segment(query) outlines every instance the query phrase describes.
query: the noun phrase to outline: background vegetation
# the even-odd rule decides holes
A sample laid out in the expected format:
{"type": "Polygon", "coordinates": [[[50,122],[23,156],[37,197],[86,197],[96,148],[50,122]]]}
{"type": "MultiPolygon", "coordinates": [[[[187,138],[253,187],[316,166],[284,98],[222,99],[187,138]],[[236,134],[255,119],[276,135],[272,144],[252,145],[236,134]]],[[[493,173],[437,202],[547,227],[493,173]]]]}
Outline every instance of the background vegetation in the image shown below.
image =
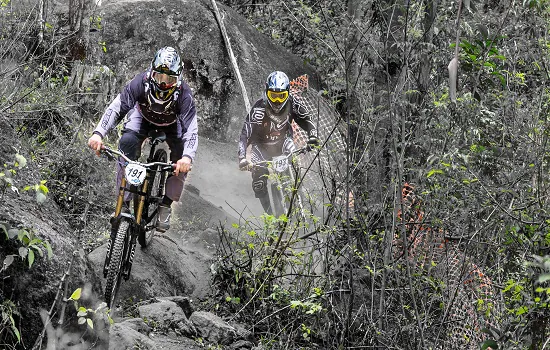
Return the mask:
{"type": "MultiPolygon", "coordinates": [[[[256,340],[276,348],[353,348],[370,347],[404,349],[452,348],[549,349],[550,242],[548,137],[549,133],[549,2],[545,0],[507,1],[367,1],[290,0],[286,1],[224,0],[225,4],[244,14],[257,29],[316,67],[323,78],[324,96],[340,113],[339,122],[348,145],[346,153],[339,156],[347,174],[345,185],[355,195],[354,211],[337,217],[329,224],[316,226],[324,239],[311,244],[318,255],[274,249],[254,233],[259,230],[278,236],[277,218],[266,218],[266,227],[258,228],[245,225],[221,230],[222,237],[239,243],[220,248],[219,300],[211,305],[224,314],[252,325],[256,340]],[[407,182],[414,193],[401,191],[407,182]]],[[[99,22],[90,14],[92,3],[72,0],[69,13],[53,19],[46,2],[0,0],[0,159],[4,165],[2,191],[35,190],[54,200],[71,226],[71,234],[90,249],[99,243],[86,241],[81,233],[94,228],[88,211],[108,216],[107,175],[85,171],[93,157],[83,146],[93,122],[104,106],[94,104],[98,92],[79,89],[76,65],[90,47],[86,34],[99,22]],[[24,180],[18,179],[21,162],[17,154],[33,165],[24,180]]],[[[10,280],[34,267],[27,254],[21,255],[21,247],[47,254],[47,241],[41,240],[32,248],[29,231],[17,235],[7,227],[2,238],[2,257],[21,257],[22,264],[5,264],[2,270],[0,345],[9,348],[21,347],[20,336],[26,325],[18,320],[19,307],[12,302],[10,280]]],[[[289,224],[288,232],[303,230],[289,224]]]]}
{"type": "Polygon", "coordinates": [[[288,290],[294,300],[317,300],[323,312],[305,312],[297,319],[290,309],[277,331],[268,326],[266,332],[270,336],[295,332],[303,340],[331,347],[436,348],[548,348],[548,253],[550,238],[548,223],[548,125],[549,1],[359,1],[292,1],[270,2],[226,0],[227,4],[246,16],[253,25],[284,47],[303,57],[321,72],[326,95],[340,112],[349,146],[347,156],[348,183],[355,196],[356,218],[344,220],[343,230],[328,229],[341,239],[327,250],[342,263],[341,269],[334,267],[321,279],[310,278],[311,286],[306,292],[298,282],[288,290]],[[406,183],[412,184],[415,194],[406,196],[401,190],[406,183]]]}

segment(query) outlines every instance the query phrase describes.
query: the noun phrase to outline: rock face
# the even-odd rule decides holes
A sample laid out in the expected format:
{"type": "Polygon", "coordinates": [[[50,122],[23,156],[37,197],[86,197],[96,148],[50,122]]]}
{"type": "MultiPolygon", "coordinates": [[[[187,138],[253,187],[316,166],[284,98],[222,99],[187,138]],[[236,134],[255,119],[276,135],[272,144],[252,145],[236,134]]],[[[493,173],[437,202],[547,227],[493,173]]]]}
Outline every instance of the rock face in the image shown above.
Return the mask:
{"type": "Polygon", "coordinates": [[[193,350],[204,349],[207,344],[217,348],[220,344],[229,345],[229,349],[250,349],[253,345],[247,338],[250,334],[238,326],[231,326],[220,318],[208,312],[193,312],[188,319],[186,315],[181,302],[186,299],[182,297],[174,297],[170,298],[156,298],[139,307],[139,318],[133,318],[118,322],[111,326],[109,334],[109,344],[104,347],[110,350],[134,349],[137,343],[140,349],[160,349],[173,350],[184,349],[193,350]],[[200,339],[201,343],[192,340],[193,338],[200,339]]]}
{"type": "MultiPolygon", "coordinates": [[[[166,45],[178,48],[185,64],[185,79],[193,90],[197,105],[200,134],[219,141],[233,141],[237,139],[246,111],[240,87],[235,75],[217,22],[209,0],[118,1],[114,0],[106,3],[96,10],[101,19],[100,25],[90,35],[91,50],[88,59],[100,66],[106,65],[115,75],[115,83],[104,87],[115,95],[122,85],[149,65],[156,50],[166,45]]],[[[287,52],[284,48],[274,45],[268,37],[258,32],[244,18],[228,7],[218,4],[251,104],[262,95],[266,77],[273,70],[284,70],[291,79],[302,74],[316,77],[314,70],[297,57],[287,52]]]]}

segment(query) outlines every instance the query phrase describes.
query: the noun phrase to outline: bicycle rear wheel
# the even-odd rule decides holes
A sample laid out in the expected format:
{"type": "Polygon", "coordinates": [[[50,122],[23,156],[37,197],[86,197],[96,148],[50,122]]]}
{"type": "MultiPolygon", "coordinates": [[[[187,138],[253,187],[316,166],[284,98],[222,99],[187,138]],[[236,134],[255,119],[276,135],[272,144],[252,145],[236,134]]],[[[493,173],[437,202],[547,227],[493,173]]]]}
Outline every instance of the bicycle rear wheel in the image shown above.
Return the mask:
{"type": "Polygon", "coordinates": [[[115,303],[122,277],[122,268],[124,257],[125,245],[129,244],[129,237],[130,239],[129,229],[130,225],[128,221],[123,219],[120,223],[115,239],[112,245],[111,254],[111,258],[108,265],[107,278],[104,297],[109,308],[114,308],[115,303]]]}
{"type": "MultiPolygon", "coordinates": [[[[146,223],[139,232],[138,237],[138,242],[142,248],[148,247],[155,233],[155,226],[158,219],[158,207],[164,195],[164,189],[166,177],[166,172],[155,172],[153,179],[147,190],[147,197],[143,212],[146,217],[144,218],[146,223]]],[[[167,162],[167,152],[163,149],[157,149],[153,157],[153,162],[167,162]]]]}

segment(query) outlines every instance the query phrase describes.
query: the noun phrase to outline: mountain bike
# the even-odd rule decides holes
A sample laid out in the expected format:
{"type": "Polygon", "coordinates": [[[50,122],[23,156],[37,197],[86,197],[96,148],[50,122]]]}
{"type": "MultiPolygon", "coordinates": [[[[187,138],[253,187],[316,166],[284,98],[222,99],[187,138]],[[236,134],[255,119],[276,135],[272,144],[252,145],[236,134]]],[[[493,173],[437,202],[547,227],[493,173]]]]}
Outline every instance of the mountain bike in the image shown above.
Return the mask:
{"type": "Polygon", "coordinates": [[[163,149],[156,149],[158,145],[167,140],[164,132],[152,131],[148,136],[150,147],[149,155],[145,163],[133,161],[122,153],[105,146],[102,148],[102,152],[111,160],[117,160],[117,156],[122,159],[125,174],[118,190],[115,212],[111,220],[111,235],[104,264],[103,274],[106,279],[106,284],[104,297],[108,307],[113,308],[122,278],[129,280],[137,240],[143,249],[149,245],[153,237],[158,219],[158,208],[164,196],[164,190],[167,174],[173,172],[176,165],[167,162],[167,152],[163,149]],[[126,193],[133,193],[133,213],[126,206],[124,199],[126,193]]]}
{"type": "Polygon", "coordinates": [[[299,173],[297,168],[294,167],[293,157],[311,150],[310,147],[306,146],[293,152],[274,157],[270,160],[262,161],[253,163],[249,169],[251,171],[256,167],[260,167],[267,168],[270,173],[269,179],[271,183],[268,187],[268,191],[274,215],[278,217],[283,214],[290,215],[289,211],[294,196],[301,218],[305,220],[306,218],[302,192],[297,185],[296,179],[299,178],[299,173]]]}

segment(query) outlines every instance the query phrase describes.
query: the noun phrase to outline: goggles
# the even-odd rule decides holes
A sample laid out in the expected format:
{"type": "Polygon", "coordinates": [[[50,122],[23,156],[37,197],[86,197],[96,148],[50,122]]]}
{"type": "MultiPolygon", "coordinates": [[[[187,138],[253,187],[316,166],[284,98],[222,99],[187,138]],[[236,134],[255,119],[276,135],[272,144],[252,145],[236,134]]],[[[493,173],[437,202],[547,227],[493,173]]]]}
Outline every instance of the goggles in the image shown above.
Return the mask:
{"type": "Polygon", "coordinates": [[[177,84],[178,80],[178,77],[176,76],[171,75],[154,71],[152,73],[152,78],[155,83],[163,90],[169,89],[173,87],[177,84]]]}
{"type": "Polygon", "coordinates": [[[267,90],[267,96],[270,101],[276,103],[282,103],[286,101],[288,97],[289,92],[287,91],[281,91],[277,92],[275,91],[267,90]]]}

